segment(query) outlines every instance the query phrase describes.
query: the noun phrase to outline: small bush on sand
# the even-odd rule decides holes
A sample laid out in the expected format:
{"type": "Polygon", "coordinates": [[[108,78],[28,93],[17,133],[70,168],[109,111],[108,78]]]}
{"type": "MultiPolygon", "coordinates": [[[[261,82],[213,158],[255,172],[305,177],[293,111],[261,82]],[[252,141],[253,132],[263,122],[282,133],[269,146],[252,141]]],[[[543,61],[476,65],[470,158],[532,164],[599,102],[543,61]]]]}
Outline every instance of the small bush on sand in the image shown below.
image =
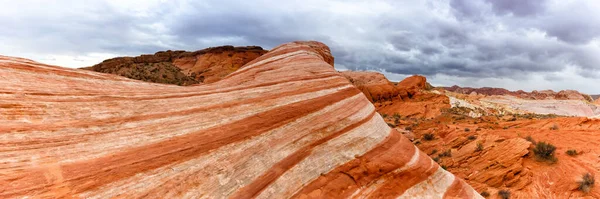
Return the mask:
{"type": "Polygon", "coordinates": [[[384,119],[388,117],[388,114],[382,114],[382,116],[384,119]]]}
{"type": "Polygon", "coordinates": [[[478,138],[474,135],[471,135],[467,137],[469,140],[474,140],[478,138]]]}
{"type": "Polygon", "coordinates": [[[393,116],[393,118],[397,120],[400,119],[401,119],[401,115],[398,113],[394,113],[393,116]]]}
{"type": "Polygon", "coordinates": [[[550,130],[558,130],[559,128],[557,124],[553,124],[550,128],[550,130]]]}
{"type": "Polygon", "coordinates": [[[502,190],[498,192],[499,197],[503,199],[509,199],[510,197],[510,191],[508,190],[502,190]]]}
{"type": "Polygon", "coordinates": [[[486,198],[490,196],[490,194],[486,191],[484,191],[480,193],[480,195],[486,198]]]}
{"type": "Polygon", "coordinates": [[[432,133],[427,133],[423,135],[423,139],[427,141],[430,141],[435,139],[435,135],[432,133]]]}
{"type": "Polygon", "coordinates": [[[405,126],[405,130],[410,131],[412,131],[413,130],[411,126],[407,126],[406,128],[405,126]]]}
{"type": "Polygon", "coordinates": [[[538,159],[540,161],[546,161],[555,162],[556,160],[555,153],[556,147],[551,144],[544,142],[538,142],[533,150],[533,151],[535,155],[538,159]]]}
{"type": "Polygon", "coordinates": [[[530,142],[534,144],[536,144],[535,140],[530,136],[527,136],[525,139],[530,142]]]}
{"type": "Polygon", "coordinates": [[[438,157],[449,157],[453,156],[451,154],[451,150],[449,149],[445,151],[441,153],[440,153],[438,157]]]}
{"type": "Polygon", "coordinates": [[[483,150],[483,146],[482,143],[477,143],[477,148],[476,146],[475,152],[478,152],[483,150]]]}
{"type": "Polygon", "coordinates": [[[589,193],[594,185],[595,181],[594,177],[589,173],[587,173],[582,176],[582,180],[578,182],[579,185],[578,189],[585,193],[589,193]]]}
{"type": "Polygon", "coordinates": [[[464,130],[465,132],[469,132],[471,130],[469,128],[465,128],[464,130]]]}
{"type": "Polygon", "coordinates": [[[439,151],[437,149],[433,149],[430,154],[431,155],[435,154],[439,151]]]}
{"type": "Polygon", "coordinates": [[[570,156],[574,156],[578,155],[577,151],[573,149],[569,149],[571,150],[567,150],[566,153],[566,154],[570,156]]]}

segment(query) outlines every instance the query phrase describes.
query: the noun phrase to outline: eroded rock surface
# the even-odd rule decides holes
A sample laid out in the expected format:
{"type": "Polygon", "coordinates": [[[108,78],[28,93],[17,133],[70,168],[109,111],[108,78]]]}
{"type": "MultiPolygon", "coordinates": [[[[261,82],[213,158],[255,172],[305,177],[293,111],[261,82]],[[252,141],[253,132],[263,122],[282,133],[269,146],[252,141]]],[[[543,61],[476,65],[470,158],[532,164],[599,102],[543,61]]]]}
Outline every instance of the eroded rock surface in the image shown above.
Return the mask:
{"type": "Polygon", "coordinates": [[[450,102],[448,97],[438,92],[434,92],[428,91],[433,87],[427,83],[426,77],[417,75],[409,77],[398,83],[391,83],[383,74],[375,72],[357,71],[343,71],[342,74],[352,83],[364,93],[367,97],[375,106],[378,112],[387,115],[394,115],[423,118],[431,118],[441,115],[441,110],[450,108],[450,102]]]}
{"type": "Polygon", "coordinates": [[[96,65],[84,69],[100,72],[114,74],[134,79],[150,82],[181,85],[190,85],[200,83],[210,83],[218,81],[247,63],[268,52],[257,46],[240,47],[226,46],[219,46],[193,52],[179,51],[163,51],[147,55],[142,55],[135,57],[119,57],[106,60],[96,65]]]}
{"type": "Polygon", "coordinates": [[[318,42],[293,42],[278,47],[247,64],[218,82],[188,87],[142,82],[118,76],[46,65],[18,58],[0,57],[0,153],[0,198],[38,197],[43,198],[247,198],[339,198],[343,197],[404,198],[482,198],[471,187],[442,168],[414,146],[409,140],[394,130],[390,129],[366,97],[332,68],[333,60],[328,47],[318,42]]]}
{"type": "MultiPolygon", "coordinates": [[[[451,98],[452,104],[460,104],[444,111],[437,117],[426,119],[415,117],[402,117],[398,119],[390,114],[385,118],[387,122],[405,135],[437,162],[458,177],[463,179],[481,193],[487,193],[492,198],[500,198],[497,194],[501,191],[509,191],[512,198],[600,198],[600,187],[594,185],[587,194],[578,189],[578,183],[586,172],[597,177],[600,166],[598,145],[600,137],[595,135],[600,128],[600,120],[583,117],[563,117],[555,115],[529,114],[514,114],[498,111],[485,115],[471,115],[478,107],[460,99],[451,98]],[[534,154],[535,143],[544,141],[555,146],[554,160],[539,160],[534,154]],[[575,151],[570,154],[566,151],[575,151]]],[[[396,106],[404,106],[403,102],[399,101],[396,106]]]]}
{"type": "Polygon", "coordinates": [[[387,79],[383,74],[377,72],[359,71],[342,71],[341,74],[345,77],[360,90],[364,93],[367,98],[372,102],[381,102],[388,101],[400,98],[399,91],[394,84],[387,79]]]}

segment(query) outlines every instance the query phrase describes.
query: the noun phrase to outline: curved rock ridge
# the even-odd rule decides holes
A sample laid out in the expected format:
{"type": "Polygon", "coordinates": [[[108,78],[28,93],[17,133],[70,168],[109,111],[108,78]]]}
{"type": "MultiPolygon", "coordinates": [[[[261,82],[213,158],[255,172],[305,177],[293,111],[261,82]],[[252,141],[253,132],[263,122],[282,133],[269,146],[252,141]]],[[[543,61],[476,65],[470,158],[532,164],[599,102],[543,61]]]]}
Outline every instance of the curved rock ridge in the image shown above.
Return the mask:
{"type": "Polygon", "coordinates": [[[285,198],[391,198],[482,198],[471,187],[442,168],[414,146],[409,140],[388,126],[365,97],[332,67],[333,59],[327,46],[318,42],[293,42],[278,47],[251,62],[218,82],[188,87],[143,82],[113,75],[46,65],[18,58],[0,57],[0,194],[0,198],[38,197],[43,198],[285,198]]]}
{"type": "Polygon", "coordinates": [[[240,67],[266,53],[267,51],[258,46],[237,47],[229,46],[218,46],[192,52],[180,51],[161,51],[154,54],[142,55],[135,57],[119,57],[106,60],[96,65],[84,69],[100,72],[114,74],[134,79],[157,83],[173,84],[180,85],[190,85],[200,83],[212,83],[220,80],[229,74],[239,69],[240,67]]]}

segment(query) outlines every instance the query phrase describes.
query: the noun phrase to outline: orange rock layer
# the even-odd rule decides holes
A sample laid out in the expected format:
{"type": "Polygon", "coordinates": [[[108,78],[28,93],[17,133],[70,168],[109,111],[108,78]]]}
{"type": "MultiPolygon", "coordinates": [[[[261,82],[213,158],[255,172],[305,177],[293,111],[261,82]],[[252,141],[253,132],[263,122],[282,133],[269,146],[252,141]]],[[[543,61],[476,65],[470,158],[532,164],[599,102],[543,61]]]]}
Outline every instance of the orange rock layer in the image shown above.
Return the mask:
{"type": "Polygon", "coordinates": [[[407,78],[396,84],[392,83],[382,74],[377,72],[355,71],[344,71],[340,73],[345,77],[359,89],[360,89],[375,106],[378,112],[383,114],[390,115],[398,114],[402,116],[406,116],[420,118],[431,118],[439,116],[442,110],[450,108],[450,101],[448,97],[444,95],[426,91],[432,88],[427,82],[424,76],[415,75],[407,78]]]}
{"type": "Polygon", "coordinates": [[[218,81],[233,72],[237,70],[242,66],[251,61],[268,52],[257,46],[240,47],[226,46],[219,46],[193,52],[179,51],[163,51],[147,55],[142,55],[135,57],[121,57],[109,59],[91,67],[85,69],[106,73],[114,74],[134,79],[157,83],[161,83],[181,85],[190,85],[200,83],[210,83],[218,81]]]}
{"type": "Polygon", "coordinates": [[[511,192],[511,198],[600,198],[600,187],[596,186],[591,187],[590,192],[585,193],[578,189],[578,183],[584,174],[589,173],[593,176],[599,176],[600,163],[598,159],[600,138],[597,134],[600,124],[600,120],[576,117],[563,117],[540,119],[529,119],[520,117],[515,119],[510,117],[498,118],[494,116],[485,116],[480,118],[456,117],[456,115],[445,114],[431,120],[423,120],[412,124],[410,133],[418,147],[432,157],[458,177],[465,180],[477,190],[482,193],[487,192],[494,198],[502,190],[507,190],[511,192]],[[536,142],[545,142],[556,146],[555,156],[556,162],[541,161],[535,157],[533,150],[536,142]],[[433,135],[433,139],[427,140],[422,138],[427,134],[433,135]],[[567,154],[567,150],[574,150],[577,154],[567,154]]]}
{"type": "Polygon", "coordinates": [[[295,42],[279,46],[267,54],[255,59],[222,80],[214,83],[187,87],[149,83],[112,75],[45,65],[18,58],[0,57],[0,164],[0,198],[38,197],[43,198],[274,198],[338,198],[342,197],[401,198],[481,198],[471,187],[442,168],[420,151],[406,138],[388,126],[363,94],[332,68],[333,58],[325,45],[317,42],[295,42]]]}

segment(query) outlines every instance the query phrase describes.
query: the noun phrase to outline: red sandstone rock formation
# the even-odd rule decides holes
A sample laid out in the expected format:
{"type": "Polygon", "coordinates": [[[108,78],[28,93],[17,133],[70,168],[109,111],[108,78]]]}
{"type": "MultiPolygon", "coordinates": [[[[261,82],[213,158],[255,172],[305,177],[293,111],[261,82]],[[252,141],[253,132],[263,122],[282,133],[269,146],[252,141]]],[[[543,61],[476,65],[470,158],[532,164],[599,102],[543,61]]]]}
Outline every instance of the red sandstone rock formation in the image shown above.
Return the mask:
{"type": "Polygon", "coordinates": [[[425,77],[424,76],[414,75],[403,80],[397,84],[397,89],[405,91],[406,95],[407,96],[402,96],[403,98],[407,97],[411,97],[417,93],[423,90],[428,89],[428,84],[425,77]]]}
{"type": "Polygon", "coordinates": [[[293,42],[276,48],[215,83],[187,87],[141,82],[113,75],[46,65],[16,58],[0,57],[0,143],[0,198],[38,197],[43,198],[203,198],[341,198],[345,197],[404,198],[481,198],[472,188],[439,166],[402,136],[390,128],[375,111],[375,107],[354,87],[332,67],[333,59],[327,47],[319,42],[293,42]]]}
{"type": "Polygon", "coordinates": [[[189,85],[199,83],[211,83],[219,80],[231,73],[237,70],[242,66],[267,52],[260,47],[256,46],[242,47],[224,46],[220,46],[192,52],[178,51],[163,51],[150,55],[143,55],[135,57],[123,57],[108,59],[99,64],[84,69],[124,76],[129,78],[151,82],[181,85],[189,85]]]}
{"type": "Polygon", "coordinates": [[[510,95],[518,97],[525,99],[530,99],[539,100],[546,99],[569,100],[580,100],[590,102],[594,101],[592,97],[586,94],[579,93],[578,91],[572,90],[564,90],[557,92],[551,90],[547,90],[539,91],[535,90],[531,92],[526,92],[521,90],[515,91],[510,91],[506,89],[500,88],[494,88],[486,87],[478,88],[464,87],[460,87],[456,85],[450,87],[443,87],[445,90],[457,93],[466,94],[470,94],[474,92],[478,94],[489,95],[510,95]]]}
{"type": "MultiPolygon", "coordinates": [[[[506,95],[511,94],[511,91],[501,88],[496,88],[486,87],[478,88],[464,87],[460,87],[456,85],[455,85],[451,87],[444,87],[445,90],[458,93],[465,94],[469,94],[473,92],[475,92],[479,94],[490,95],[506,95]]],[[[517,91],[514,93],[521,93],[525,91],[523,91],[517,91]]]]}
{"type": "Polygon", "coordinates": [[[357,71],[344,71],[340,73],[345,77],[354,85],[365,94],[366,97],[372,102],[380,102],[387,101],[399,98],[399,91],[394,84],[387,79],[383,74],[377,72],[357,71]]]}
{"type": "Polygon", "coordinates": [[[509,190],[512,198],[600,198],[600,187],[594,186],[588,194],[577,189],[578,182],[583,174],[590,173],[595,176],[600,175],[597,169],[600,165],[597,155],[600,151],[597,146],[600,142],[600,136],[596,135],[600,124],[600,120],[574,117],[564,118],[530,118],[526,116],[521,116],[514,118],[510,116],[501,117],[489,116],[478,118],[473,118],[445,113],[431,120],[425,120],[404,124],[411,126],[411,133],[420,148],[457,176],[465,180],[480,192],[487,192],[494,197],[501,190],[509,190]],[[533,142],[543,141],[556,146],[555,156],[558,160],[554,163],[550,163],[536,160],[533,150],[534,144],[526,139],[531,136],[533,142]],[[424,134],[434,134],[434,139],[428,141],[423,139],[424,134]],[[566,150],[576,150],[578,155],[572,156],[566,154],[566,150]]]}
{"type": "Polygon", "coordinates": [[[384,75],[376,72],[351,71],[340,72],[365,94],[370,101],[374,103],[379,113],[390,115],[399,114],[402,116],[421,118],[432,118],[440,115],[442,109],[450,108],[449,99],[445,95],[433,93],[428,91],[432,88],[427,82],[424,76],[415,75],[407,78],[395,85],[384,77],[384,75]]]}

